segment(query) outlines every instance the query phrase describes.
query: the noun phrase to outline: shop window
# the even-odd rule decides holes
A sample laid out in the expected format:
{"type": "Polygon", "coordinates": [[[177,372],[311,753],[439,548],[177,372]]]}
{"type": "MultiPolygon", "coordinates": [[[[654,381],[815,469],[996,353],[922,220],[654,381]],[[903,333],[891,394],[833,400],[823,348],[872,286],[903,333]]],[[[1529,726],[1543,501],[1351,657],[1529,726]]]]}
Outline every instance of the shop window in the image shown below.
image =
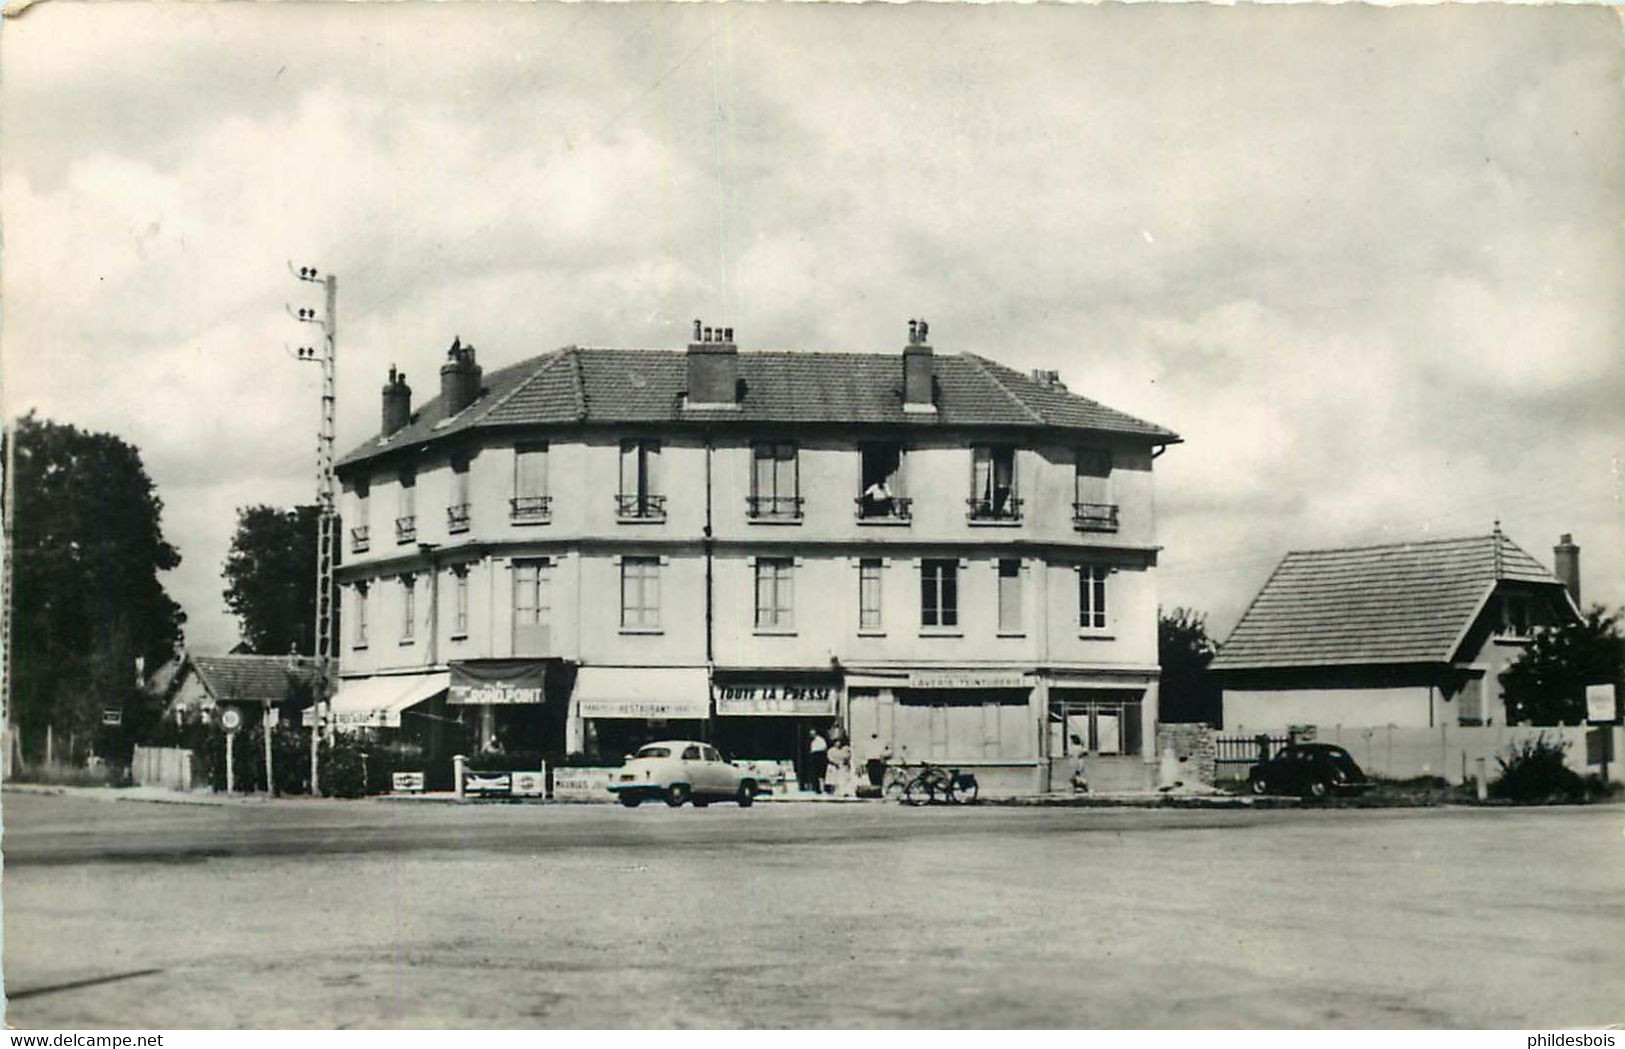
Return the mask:
{"type": "Polygon", "coordinates": [[[660,563],[658,557],[623,557],[621,564],[622,629],[658,630],[660,624],[660,563]]]}
{"type": "Polygon", "coordinates": [[[365,583],[358,583],[354,589],[353,614],[353,647],[359,649],[367,648],[368,641],[369,586],[365,583]]]}
{"type": "Polygon", "coordinates": [[[997,564],[998,574],[998,632],[1008,634],[1019,634],[1023,628],[1021,563],[1020,559],[1000,559],[997,564]]]}
{"type": "Polygon", "coordinates": [[[910,501],[903,492],[902,448],[895,444],[862,445],[860,488],[857,502],[859,519],[876,519],[907,520],[910,516],[910,501]]]}
{"type": "Polygon", "coordinates": [[[620,485],[617,497],[617,514],[620,519],[628,521],[664,520],[665,516],[665,496],[658,491],[657,474],[661,443],[651,439],[626,439],[621,442],[620,455],[620,485]]]}
{"type": "Polygon", "coordinates": [[[799,464],[797,446],[790,442],[758,442],[753,447],[752,493],[748,498],[747,515],[753,519],[799,519],[802,515],[802,500],[799,493],[799,464]]]}
{"type": "Polygon", "coordinates": [[[926,559],[921,564],[921,627],[949,628],[958,626],[957,607],[957,583],[958,561],[951,559],[926,559]]]}
{"type": "Polygon", "coordinates": [[[1109,571],[1108,567],[1096,565],[1079,566],[1079,628],[1085,632],[1100,632],[1108,628],[1106,582],[1109,571]]]}
{"type": "Polygon", "coordinates": [[[1049,715],[1051,756],[1132,756],[1140,753],[1142,742],[1141,703],[1135,700],[1072,700],[1052,704],[1049,715]]]}
{"type": "Polygon", "coordinates": [[[882,626],[882,561],[878,559],[861,559],[859,566],[859,629],[865,631],[879,631],[882,626]]]}
{"type": "Polygon", "coordinates": [[[786,558],[757,558],[755,567],[756,583],[755,624],[757,629],[776,630],[789,630],[794,628],[793,560],[786,558]]]}
{"type": "Polygon", "coordinates": [[[548,445],[544,442],[525,442],[516,445],[513,495],[510,502],[512,520],[516,523],[539,523],[547,521],[550,515],[550,501],[548,493],[548,445]]]}
{"type": "Polygon", "coordinates": [[[1007,446],[975,446],[972,451],[972,483],[969,504],[969,518],[974,521],[1015,521],[1021,518],[1021,501],[1016,495],[1015,448],[1007,446]]]}
{"type": "Polygon", "coordinates": [[[402,616],[400,640],[404,645],[414,641],[415,633],[416,580],[414,575],[408,574],[400,577],[402,600],[402,616]]]}
{"type": "Polygon", "coordinates": [[[469,568],[465,565],[452,566],[453,588],[453,611],[452,634],[453,638],[466,637],[468,629],[469,568]]]}
{"type": "Polygon", "coordinates": [[[515,560],[513,567],[514,594],[513,599],[513,646],[515,655],[547,655],[550,643],[551,605],[551,561],[544,559],[515,560]]]}

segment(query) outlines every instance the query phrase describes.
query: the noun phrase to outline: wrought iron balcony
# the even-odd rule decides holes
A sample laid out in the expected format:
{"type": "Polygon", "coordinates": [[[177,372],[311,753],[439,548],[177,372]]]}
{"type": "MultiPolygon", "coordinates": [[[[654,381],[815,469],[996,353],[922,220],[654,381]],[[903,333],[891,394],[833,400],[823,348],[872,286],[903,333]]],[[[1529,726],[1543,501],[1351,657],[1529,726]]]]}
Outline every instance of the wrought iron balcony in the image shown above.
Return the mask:
{"type": "Polygon", "coordinates": [[[550,496],[518,496],[510,499],[511,520],[516,523],[540,523],[548,521],[550,517],[550,496]]]}
{"type": "Polygon", "coordinates": [[[1117,532],[1119,527],[1119,507],[1115,504],[1105,504],[1078,502],[1074,504],[1074,524],[1077,530],[1089,532],[1117,532]]]}
{"type": "Polygon", "coordinates": [[[625,521],[664,521],[666,517],[666,497],[662,495],[650,494],[641,495],[635,494],[616,494],[616,508],[618,519],[625,521]]]}
{"type": "Polygon", "coordinates": [[[458,533],[468,531],[470,526],[470,504],[466,503],[447,507],[447,529],[449,533],[458,533]]]}
{"type": "Polygon", "coordinates": [[[803,497],[797,496],[754,496],[747,496],[747,516],[752,519],[797,520],[802,518],[803,497]]]}
{"type": "Polygon", "coordinates": [[[911,520],[911,511],[912,499],[905,497],[887,497],[878,499],[865,496],[860,496],[855,499],[858,520],[882,520],[904,522],[911,520]]]}
{"type": "Polygon", "coordinates": [[[370,546],[369,535],[369,528],[364,526],[351,527],[352,552],[359,553],[368,551],[370,546]]]}
{"type": "Polygon", "coordinates": [[[1022,499],[1007,495],[990,498],[973,496],[966,500],[969,508],[968,519],[972,521],[991,521],[1016,522],[1021,520],[1022,499]]]}
{"type": "Polygon", "coordinates": [[[414,541],[416,536],[416,515],[400,517],[395,520],[395,526],[398,544],[406,544],[414,541]]]}

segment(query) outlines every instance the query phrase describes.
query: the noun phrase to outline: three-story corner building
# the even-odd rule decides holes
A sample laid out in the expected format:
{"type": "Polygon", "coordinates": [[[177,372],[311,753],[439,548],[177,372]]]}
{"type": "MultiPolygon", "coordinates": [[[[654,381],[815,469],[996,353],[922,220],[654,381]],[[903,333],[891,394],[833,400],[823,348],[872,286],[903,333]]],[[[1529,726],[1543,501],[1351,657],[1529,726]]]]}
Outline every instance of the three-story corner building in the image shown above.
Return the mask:
{"type": "Polygon", "coordinates": [[[383,393],[381,432],[343,458],[342,685],[333,702],[334,721],[445,737],[455,722],[468,732],[455,745],[618,757],[648,738],[706,737],[740,758],[801,759],[810,729],[843,726],[860,757],[880,745],[899,758],[974,767],[985,791],[1030,792],[1064,781],[1082,748],[1095,786],[1144,784],[1153,752],[1158,669],[1152,462],[1176,434],[1068,392],[1052,372],[1023,375],[975,354],[934,355],[920,321],[901,353],[738,352],[731,329],[696,328],[687,351],[566,347],[484,375],[471,348],[454,342],[440,373],[440,395],[415,411],[405,376],[392,369],[383,393]]]}

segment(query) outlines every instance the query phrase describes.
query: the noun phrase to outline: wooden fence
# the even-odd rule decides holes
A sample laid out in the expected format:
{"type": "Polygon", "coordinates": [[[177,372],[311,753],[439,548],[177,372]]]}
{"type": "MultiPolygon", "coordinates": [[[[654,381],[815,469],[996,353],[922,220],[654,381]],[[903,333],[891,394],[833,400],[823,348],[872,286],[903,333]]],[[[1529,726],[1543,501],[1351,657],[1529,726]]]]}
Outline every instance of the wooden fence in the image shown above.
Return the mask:
{"type": "Polygon", "coordinates": [[[162,786],[181,791],[193,790],[195,772],[193,754],[189,749],[152,747],[137,745],[134,749],[131,767],[132,782],[140,786],[162,786]]]}

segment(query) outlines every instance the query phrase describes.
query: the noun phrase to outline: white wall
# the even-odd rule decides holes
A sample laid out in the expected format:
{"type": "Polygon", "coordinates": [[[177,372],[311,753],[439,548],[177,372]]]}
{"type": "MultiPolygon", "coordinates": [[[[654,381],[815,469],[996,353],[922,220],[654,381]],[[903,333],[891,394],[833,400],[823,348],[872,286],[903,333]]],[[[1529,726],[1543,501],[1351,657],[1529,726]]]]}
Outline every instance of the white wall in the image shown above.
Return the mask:
{"type": "Polygon", "coordinates": [[[1425,686],[1398,686],[1383,688],[1335,688],[1225,689],[1223,693],[1225,735],[1245,735],[1260,732],[1283,733],[1288,726],[1301,724],[1367,726],[1429,727],[1430,689],[1425,686]]]}

